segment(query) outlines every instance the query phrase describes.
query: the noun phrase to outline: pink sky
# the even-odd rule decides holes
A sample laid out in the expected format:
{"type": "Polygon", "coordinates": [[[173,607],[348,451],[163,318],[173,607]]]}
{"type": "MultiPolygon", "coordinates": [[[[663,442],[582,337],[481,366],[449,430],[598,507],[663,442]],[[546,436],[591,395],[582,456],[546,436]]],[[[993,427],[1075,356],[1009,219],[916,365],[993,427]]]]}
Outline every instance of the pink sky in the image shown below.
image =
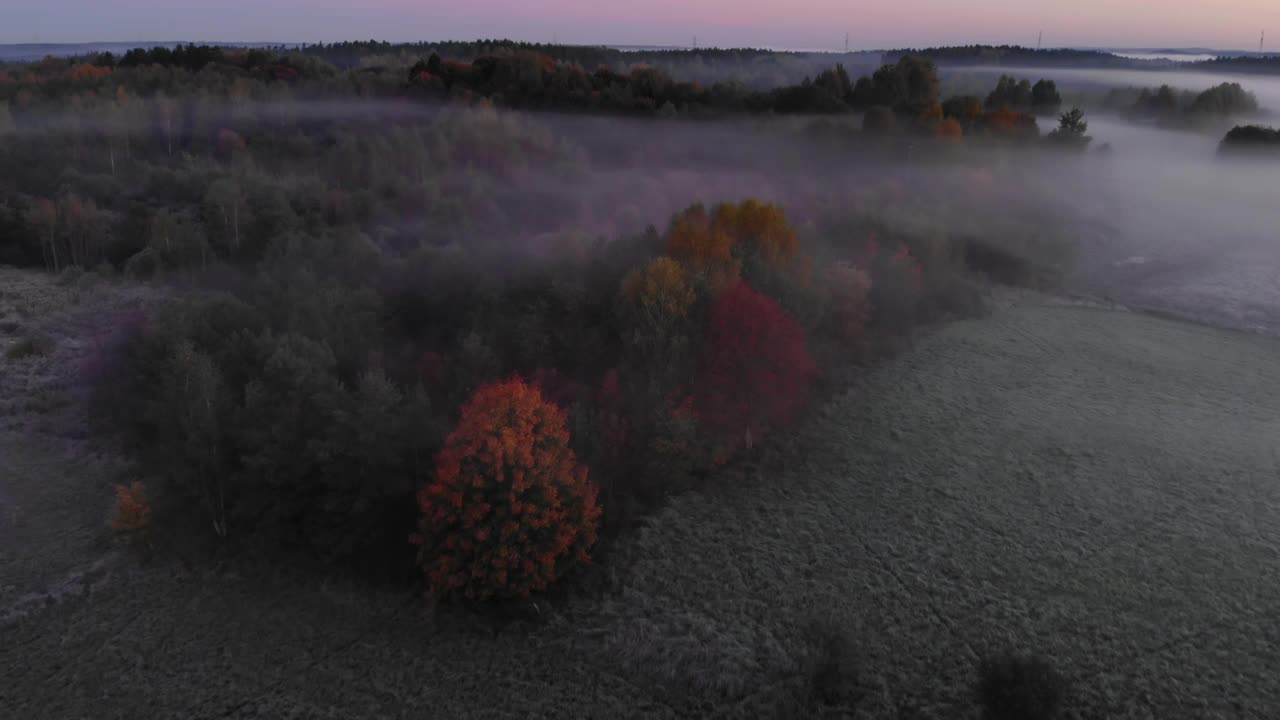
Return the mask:
{"type": "Polygon", "coordinates": [[[1044,29],[1046,46],[1093,46],[1255,48],[1260,29],[1273,29],[1271,48],[1280,52],[1280,0],[898,0],[476,0],[149,0],[5,0],[5,22],[0,24],[0,42],[116,40],[180,40],[303,41],[372,38],[398,41],[500,37],[537,41],[624,44],[688,44],[696,33],[701,44],[839,49],[847,30],[856,49],[982,42],[1034,44],[1038,30],[1044,29]]]}

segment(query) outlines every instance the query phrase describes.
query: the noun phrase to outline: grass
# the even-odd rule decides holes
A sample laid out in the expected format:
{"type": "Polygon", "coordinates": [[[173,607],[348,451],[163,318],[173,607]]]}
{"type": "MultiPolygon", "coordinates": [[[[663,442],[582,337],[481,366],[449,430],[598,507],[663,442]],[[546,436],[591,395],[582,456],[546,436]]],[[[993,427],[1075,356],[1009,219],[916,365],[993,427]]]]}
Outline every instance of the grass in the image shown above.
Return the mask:
{"type": "MultiPolygon", "coordinates": [[[[476,629],[426,605],[419,595],[297,575],[252,573],[198,563],[121,561],[88,593],[0,627],[0,663],[14,692],[5,698],[15,716],[125,715],[143,706],[156,715],[244,716],[515,715],[531,717],[978,717],[973,685],[979,661],[1011,647],[1034,648],[1072,688],[1062,701],[1063,717],[1266,718],[1280,703],[1280,631],[1274,623],[1280,519],[1274,467],[1274,418],[1280,414],[1279,342],[1124,313],[1023,302],[984,319],[949,325],[869,374],[853,391],[829,401],[795,439],[722,477],[706,492],[679,496],[617,547],[606,568],[603,594],[541,603],[535,619],[476,629]],[[71,673],[97,682],[47,682],[71,673]]],[[[0,461],[12,479],[0,491],[45,521],[0,525],[0,546],[24,549],[0,561],[23,568],[24,590],[64,579],[67,568],[40,559],[61,551],[91,464],[50,447],[36,451],[27,436],[0,434],[0,461]]],[[[111,485],[103,480],[97,523],[104,526],[111,485]]]]}

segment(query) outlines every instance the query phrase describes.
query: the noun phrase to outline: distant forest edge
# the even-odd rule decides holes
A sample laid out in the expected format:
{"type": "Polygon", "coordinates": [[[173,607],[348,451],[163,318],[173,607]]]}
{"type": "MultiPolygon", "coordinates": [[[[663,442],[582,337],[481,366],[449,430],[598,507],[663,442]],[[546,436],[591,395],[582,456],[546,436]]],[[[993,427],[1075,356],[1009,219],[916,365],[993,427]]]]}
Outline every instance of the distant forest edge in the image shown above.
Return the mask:
{"type": "MultiPolygon", "coordinates": [[[[1075,57],[1107,57],[1106,53],[975,46],[881,56],[890,63],[846,66],[835,59],[867,62],[867,54],[838,55],[786,53],[751,49],[690,51],[664,50],[630,52],[594,47],[480,41],[406,45],[360,42],[295,47],[242,48],[211,45],[159,46],[70,58],[49,57],[30,63],[0,63],[0,133],[38,130],[49,118],[32,111],[69,92],[87,92],[80,103],[106,102],[118,116],[133,96],[141,98],[182,94],[184,83],[174,72],[189,74],[200,83],[232,83],[231,96],[244,96],[249,80],[295,99],[350,97],[456,100],[466,103],[485,102],[505,108],[663,117],[713,118],[734,115],[836,115],[862,112],[864,135],[913,134],[953,140],[972,135],[1025,141],[1041,138],[1036,117],[1056,116],[1064,103],[1053,80],[1001,76],[995,89],[984,98],[974,95],[941,96],[938,63],[978,57],[996,61],[1030,53],[1064,63],[1075,57]]],[[[1225,83],[1197,94],[1164,88],[1111,93],[1103,108],[1174,127],[1213,129],[1231,118],[1258,113],[1256,98],[1237,83],[1225,83]]],[[[1059,116],[1060,126],[1047,139],[1080,149],[1090,143],[1083,114],[1075,109],[1059,116]]]]}
{"type": "MultiPolygon", "coordinates": [[[[340,69],[355,69],[377,55],[435,54],[471,59],[491,54],[530,49],[558,60],[586,65],[673,64],[688,65],[693,63],[822,67],[838,63],[854,67],[872,67],[894,62],[907,54],[926,58],[941,66],[964,65],[1122,69],[1211,69],[1228,72],[1280,74],[1280,55],[1260,53],[1222,53],[1210,60],[1149,59],[1129,57],[1105,50],[981,45],[836,52],[771,50],[758,48],[671,48],[594,45],[566,45],[483,39],[474,41],[447,41],[399,43],[372,40],[331,43],[257,43],[209,42],[203,46],[302,52],[322,59],[340,69]]],[[[173,42],[105,42],[101,43],[39,43],[0,45],[0,62],[29,62],[49,57],[84,57],[108,52],[122,54],[132,49],[175,48],[189,43],[173,42]]]]}

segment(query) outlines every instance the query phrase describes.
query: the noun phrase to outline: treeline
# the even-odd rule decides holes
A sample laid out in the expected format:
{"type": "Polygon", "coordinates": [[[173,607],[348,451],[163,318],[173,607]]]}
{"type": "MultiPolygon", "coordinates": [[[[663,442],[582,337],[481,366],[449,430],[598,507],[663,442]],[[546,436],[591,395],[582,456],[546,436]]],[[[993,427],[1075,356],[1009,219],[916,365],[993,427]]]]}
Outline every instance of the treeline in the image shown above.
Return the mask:
{"type": "Polygon", "coordinates": [[[320,58],[340,69],[358,69],[380,67],[397,70],[435,54],[446,60],[469,63],[483,57],[498,57],[531,53],[581,67],[590,73],[603,67],[623,74],[638,66],[653,67],[682,80],[706,85],[732,81],[754,90],[765,90],[799,83],[836,64],[870,71],[881,64],[880,53],[798,53],[746,48],[730,49],[715,48],[691,49],[625,50],[605,47],[518,42],[507,40],[479,40],[468,42],[431,42],[400,44],[381,42],[349,42],[302,46],[302,53],[320,58]]]}
{"type": "Polygon", "coordinates": [[[1166,85],[1156,88],[1131,88],[1111,90],[1103,100],[1103,109],[1122,113],[1133,118],[1154,120],[1166,125],[1194,127],[1220,123],[1231,118],[1259,112],[1259,105],[1255,96],[1246,90],[1238,83],[1224,83],[1201,92],[1181,91],[1166,85]]]}
{"type": "Polygon", "coordinates": [[[1054,80],[1040,79],[1033,85],[1026,79],[1019,80],[1003,74],[997,82],[997,87],[986,97],[985,104],[989,110],[1012,110],[1039,115],[1056,113],[1062,105],[1062,100],[1054,80]]]}
{"type": "Polygon", "coordinates": [[[1038,49],[1016,46],[969,45],[965,46],[892,50],[884,54],[887,63],[908,56],[923,58],[941,65],[969,65],[1035,67],[1057,68],[1074,67],[1126,69],[1151,67],[1151,61],[1132,59],[1101,51],[1065,49],[1038,49]]]}
{"type": "Polygon", "coordinates": [[[530,51],[511,55],[482,57],[468,64],[432,56],[409,69],[410,83],[423,93],[442,98],[484,98],[510,107],[621,113],[665,117],[709,117],[739,114],[829,114],[865,113],[864,129],[881,134],[898,131],[956,139],[969,135],[1023,140],[1041,137],[1034,113],[1053,113],[1062,105],[1054,82],[1042,79],[1034,85],[1003,76],[986,101],[962,96],[941,101],[936,66],[926,60],[908,56],[855,80],[841,64],[793,86],[766,91],[748,91],[738,83],[718,83],[710,87],[676,80],[657,68],[641,67],[624,74],[602,68],[593,73],[530,51]]]}
{"type": "Polygon", "coordinates": [[[1265,74],[1280,74],[1280,56],[1275,55],[1269,56],[1250,55],[1235,57],[1220,57],[1209,60],[1200,61],[1193,64],[1196,69],[1233,72],[1265,74]]]}
{"type": "Polygon", "coordinates": [[[1240,155],[1253,154],[1259,151],[1270,153],[1280,153],[1280,129],[1275,129],[1263,126],[1250,125],[1235,127],[1226,134],[1221,143],[1220,150],[1223,154],[1240,155]]]}

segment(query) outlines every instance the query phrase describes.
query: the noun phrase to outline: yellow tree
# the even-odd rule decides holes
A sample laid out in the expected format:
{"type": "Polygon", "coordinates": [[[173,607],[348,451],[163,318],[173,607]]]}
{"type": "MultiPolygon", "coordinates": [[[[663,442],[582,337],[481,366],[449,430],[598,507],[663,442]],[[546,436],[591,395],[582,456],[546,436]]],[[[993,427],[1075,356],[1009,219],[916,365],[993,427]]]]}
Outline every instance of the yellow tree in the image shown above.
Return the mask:
{"type": "Polygon", "coordinates": [[[705,279],[713,289],[719,289],[733,283],[738,279],[741,267],[740,261],[733,254],[734,238],[716,223],[703,205],[697,204],[676,215],[667,234],[667,255],[680,262],[692,275],[705,279]]]}
{"type": "Polygon", "coordinates": [[[659,394],[681,376],[689,345],[689,315],[696,299],[696,294],[681,264],[668,256],[654,260],[644,268],[634,271],[625,278],[619,300],[624,338],[634,362],[643,370],[640,375],[656,379],[659,394]]]}

